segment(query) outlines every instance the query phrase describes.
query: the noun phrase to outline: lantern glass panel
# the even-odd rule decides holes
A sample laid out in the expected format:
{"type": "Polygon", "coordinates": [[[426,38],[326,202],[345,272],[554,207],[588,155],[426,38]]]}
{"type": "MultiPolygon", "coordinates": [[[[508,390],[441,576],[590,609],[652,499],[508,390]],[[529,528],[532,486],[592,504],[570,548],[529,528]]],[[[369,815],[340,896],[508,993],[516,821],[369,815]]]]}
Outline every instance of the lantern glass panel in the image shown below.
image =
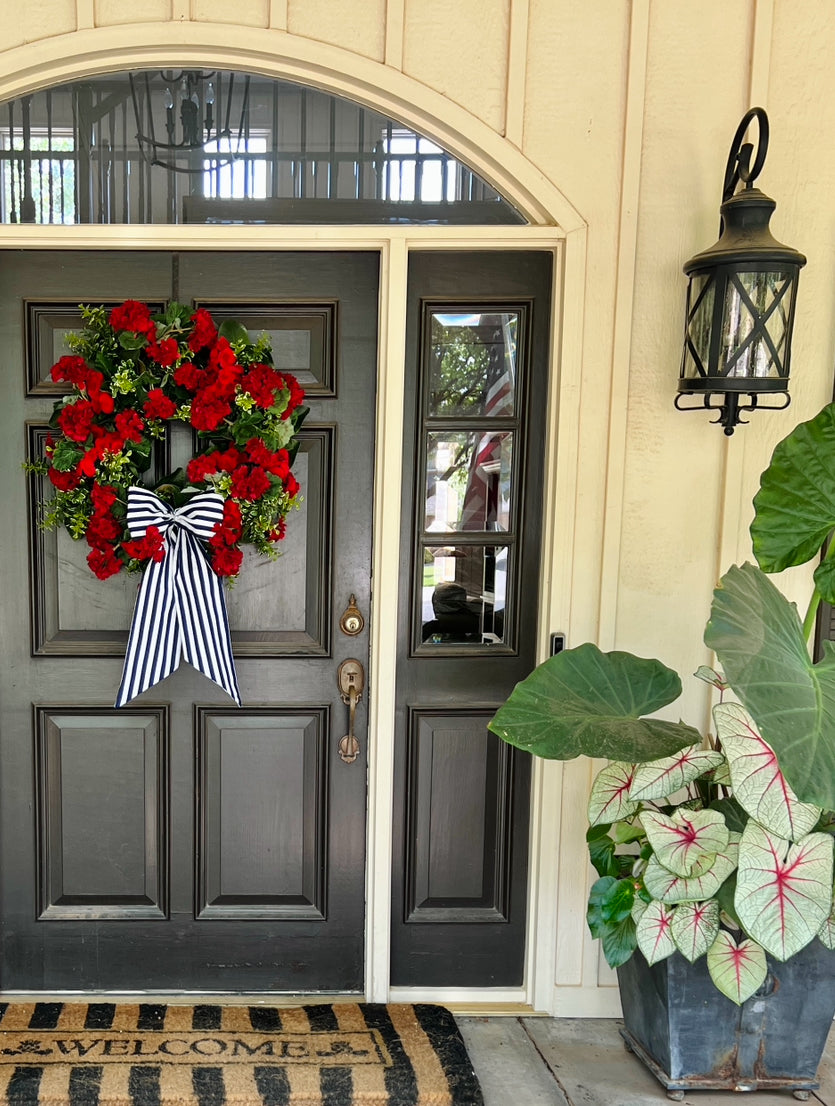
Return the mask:
{"type": "Polygon", "coordinates": [[[781,270],[756,270],[730,274],[726,290],[719,365],[722,375],[738,378],[777,378],[783,375],[782,363],[788,323],[792,283],[791,274],[781,270]]]}
{"type": "Polygon", "coordinates": [[[705,376],[708,362],[716,286],[713,273],[697,273],[691,277],[688,293],[688,322],[683,374],[685,378],[691,379],[705,376]]]}

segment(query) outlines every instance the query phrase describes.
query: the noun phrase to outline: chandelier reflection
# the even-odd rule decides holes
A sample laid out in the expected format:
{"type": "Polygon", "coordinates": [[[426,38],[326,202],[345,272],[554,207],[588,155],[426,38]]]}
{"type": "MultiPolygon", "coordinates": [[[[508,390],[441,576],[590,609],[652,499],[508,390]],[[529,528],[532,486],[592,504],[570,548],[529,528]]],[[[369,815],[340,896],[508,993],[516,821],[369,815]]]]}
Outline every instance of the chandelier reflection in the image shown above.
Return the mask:
{"type": "Polygon", "coordinates": [[[147,162],[173,172],[199,174],[205,171],[204,157],[211,157],[213,166],[228,165],[246,152],[249,124],[250,76],[242,75],[231,72],[192,70],[133,73],[129,75],[138,147],[147,162]]]}

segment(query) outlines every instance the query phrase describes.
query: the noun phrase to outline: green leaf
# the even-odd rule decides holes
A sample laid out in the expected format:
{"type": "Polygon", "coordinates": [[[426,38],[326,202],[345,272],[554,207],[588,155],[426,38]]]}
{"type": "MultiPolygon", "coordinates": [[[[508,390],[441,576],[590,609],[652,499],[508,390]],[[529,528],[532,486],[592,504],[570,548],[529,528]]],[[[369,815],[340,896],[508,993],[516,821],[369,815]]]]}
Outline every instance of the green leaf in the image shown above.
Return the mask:
{"type": "Polygon", "coordinates": [[[697,745],[692,745],[669,757],[653,761],[636,767],[629,797],[634,800],[645,801],[669,796],[699,777],[723,763],[722,753],[702,749],[697,745]]]}
{"type": "Polygon", "coordinates": [[[817,566],[814,572],[814,580],[815,586],[826,603],[835,604],[835,560],[828,557],[817,566]]]}
{"type": "Polygon", "coordinates": [[[770,463],[762,475],[760,488],[754,499],[755,515],[751,528],[754,555],[765,572],[778,572],[790,566],[803,564],[818,555],[828,535],[835,527],[835,404],[830,404],[809,421],[798,425],[774,450],[770,463]]]}
{"type": "Polygon", "coordinates": [[[635,924],[631,916],[631,910],[634,899],[634,885],[631,880],[618,880],[611,877],[604,877],[594,883],[590,891],[587,915],[587,922],[593,937],[601,940],[604,955],[610,967],[615,968],[626,962],[636,947],[635,924]],[[622,912],[628,901],[629,906],[625,917],[622,912]]]}
{"type": "Polygon", "coordinates": [[[835,677],[835,654],[829,642],[824,643],[824,657],[817,665],[811,662],[797,611],[762,572],[752,564],[732,567],[722,578],[715,594],[704,638],[706,644],[716,652],[733,689],[759,727],[759,731],[777,755],[780,767],[798,797],[826,809],[835,808],[835,677]]]}
{"type": "Polygon", "coordinates": [[[593,782],[588,805],[588,819],[591,825],[610,824],[631,816],[638,808],[638,804],[629,800],[629,793],[634,773],[634,765],[618,762],[611,762],[600,771],[593,782]]]}
{"type": "Polygon", "coordinates": [[[714,943],[707,952],[707,963],[711,978],[718,990],[739,1006],[755,993],[765,980],[767,973],[767,964],[764,950],[755,942],[747,939],[738,945],[727,931],[720,930],[714,943]]]}
{"type": "Polygon", "coordinates": [[[246,328],[239,321],[228,319],[220,323],[218,330],[219,336],[224,338],[232,345],[241,342],[250,343],[249,334],[246,328]]]}
{"type": "Polygon", "coordinates": [[[731,795],[725,798],[714,800],[710,805],[710,809],[721,812],[730,831],[742,834],[750,817],[731,795]]]}
{"type": "Polygon", "coordinates": [[[835,950],[835,905],[823,923],[818,933],[818,937],[827,949],[835,950]]]}
{"type": "Polygon", "coordinates": [[[599,876],[617,877],[619,873],[619,865],[615,856],[615,842],[608,833],[609,825],[597,825],[589,828],[586,834],[586,838],[591,862],[599,876]]]}
{"type": "Polygon", "coordinates": [[[125,350],[132,351],[142,349],[146,343],[146,336],[143,334],[136,334],[126,331],[122,331],[119,335],[119,343],[125,350]]]}
{"type": "Polygon", "coordinates": [[[683,903],[677,906],[673,912],[671,930],[673,939],[677,948],[691,963],[707,952],[714,942],[719,930],[719,904],[714,899],[699,903],[683,903]]]}
{"type": "Polygon", "coordinates": [[[728,685],[723,676],[711,667],[702,665],[695,671],[694,676],[708,683],[720,691],[727,691],[728,685]]]}
{"type": "Polygon", "coordinates": [[[636,927],[636,938],[638,947],[650,965],[670,956],[677,949],[672,934],[672,912],[662,903],[655,901],[650,903],[642,913],[636,927]]]}
{"type": "Polygon", "coordinates": [[[728,703],[715,706],[714,715],[718,735],[728,761],[735,798],[749,815],[779,837],[794,841],[808,834],[817,824],[821,812],[819,807],[799,802],[780,770],[774,752],[759,734],[751,718],[740,704],[728,703]]]}
{"type": "Polygon", "coordinates": [[[722,814],[714,810],[688,810],[680,808],[670,817],[656,811],[645,811],[641,818],[648,839],[654,850],[657,860],[670,871],[679,876],[688,877],[694,874],[697,865],[725,850],[729,840],[729,833],[722,814]]]}
{"type": "Polygon", "coordinates": [[[549,658],[517,686],[487,727],[508,743],[548,759],[568,760],[582,754],[630,763],[657,759],[701,739],[699,733],[687,725],[640,717],[673,702],[681,693],[679,676],[658,661],[639,658],[624,652],[604,653],[589,643],[549,658]]]}
{"type": "Polygon", "coordinates": [[[752,820],[747,825],[740,842],[735,903],[737,913],[746,931],[772,955],[782,961],[795,954],[813,939],[829,914],[832,906],[833,871],[833,839],[827,834],[811,833],[794,844],[780,838],[752,820]]]}

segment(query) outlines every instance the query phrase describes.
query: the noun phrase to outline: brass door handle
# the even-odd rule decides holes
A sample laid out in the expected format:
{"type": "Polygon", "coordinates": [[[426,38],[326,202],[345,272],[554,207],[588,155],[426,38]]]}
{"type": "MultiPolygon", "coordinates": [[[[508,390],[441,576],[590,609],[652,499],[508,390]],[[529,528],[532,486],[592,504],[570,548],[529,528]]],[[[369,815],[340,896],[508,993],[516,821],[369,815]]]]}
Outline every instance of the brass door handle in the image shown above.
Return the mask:
{"type": "Polygon", "coordinates": [[[364,671],[361,663],[354,659],[347,659],[340,664],[337,673],[337,682],[342,700],[349,708],[349,722],[348,733],[340,740],[338,748],[340,758],[347,764],[353,763],[358,757],[360,750],[360,745],[354,733],[356,707],[361,698],[364,687],[364,671]]]}

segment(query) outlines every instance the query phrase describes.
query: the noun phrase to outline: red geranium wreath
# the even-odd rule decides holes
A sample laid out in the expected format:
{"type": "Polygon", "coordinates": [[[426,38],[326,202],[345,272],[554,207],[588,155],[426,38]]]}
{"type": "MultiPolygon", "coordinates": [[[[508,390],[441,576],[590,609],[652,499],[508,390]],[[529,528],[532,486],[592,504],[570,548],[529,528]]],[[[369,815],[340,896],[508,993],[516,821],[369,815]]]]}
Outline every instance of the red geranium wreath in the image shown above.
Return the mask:
{"type": "Polygon", "coordinates": [[[197,492],[214,491],[224,496],[223,517],[209,541],[210,562],[216,575],[234,577],[242,564],[241,543],[250,543],[263,554],[276,557],[275,544],[284,537],[286,513],[298,503],[299,486],[290,469],[299,445],[295,434],[307,410],[301,404],[304,393],[292,375],[274,369],[266,334],[253,343],[243,325],[227,321],[217,328],[208,310],[171,303],[162,314],[153,314],[146,304],[130,300],[108,312],[102,307],[81,307],[85,328],[68,339],[72,355],[62,357],[51,370],[52,380],[71,384],[72,392],[57,403],[50,424],[61,436],[46,438],[46,459],[26,467],[49,477],[56,494],[45,506],[42,523],[48,530],[64,524],[74,539],[85,538],[91,549],[86,561],[102,581],[126,568],[130,572],[164,558],[163,537],[153,525],[141,540],[132,540],[126,524],[128,488],[141,484],[152,463],[154,442],[163,439],[168,422],[179,421],[193,428],[202,447],[186,466],[159,482],[152,490],[173,506],[181,506],[197,492]]]}

